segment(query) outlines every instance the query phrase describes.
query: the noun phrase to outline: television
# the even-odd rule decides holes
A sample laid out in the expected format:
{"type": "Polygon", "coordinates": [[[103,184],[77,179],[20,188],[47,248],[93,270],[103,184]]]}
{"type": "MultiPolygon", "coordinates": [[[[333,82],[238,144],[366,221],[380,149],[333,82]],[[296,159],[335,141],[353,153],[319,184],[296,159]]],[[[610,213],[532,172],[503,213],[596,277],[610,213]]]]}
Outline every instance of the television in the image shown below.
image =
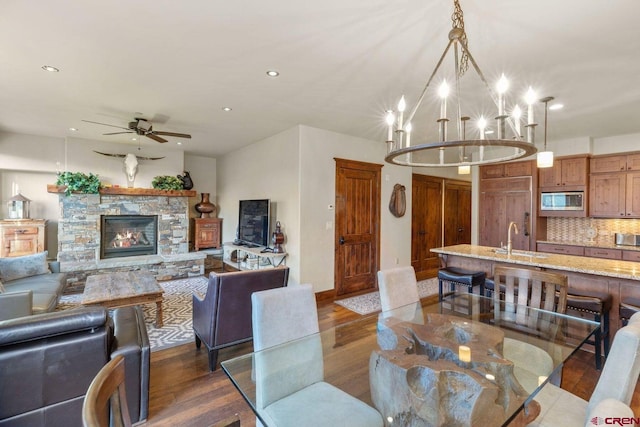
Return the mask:
{"type": "Polygon", "coordinates": [[[244,245],[252,247],[264,246],[268,246],[269,242],[270,226],[270,199],[259,199],[255,200],[239,200],[239,211],[238,234],[236,244],[244,245]]]}

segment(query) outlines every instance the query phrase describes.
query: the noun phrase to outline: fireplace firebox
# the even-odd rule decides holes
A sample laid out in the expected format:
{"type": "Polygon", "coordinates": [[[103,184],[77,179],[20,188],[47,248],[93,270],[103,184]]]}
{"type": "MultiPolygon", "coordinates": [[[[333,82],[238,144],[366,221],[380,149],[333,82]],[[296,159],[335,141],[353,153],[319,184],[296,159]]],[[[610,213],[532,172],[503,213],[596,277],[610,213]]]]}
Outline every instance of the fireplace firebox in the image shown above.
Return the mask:
{"type": "Polygon", "coordinates": [[[120,257],[127,257],[145,255],[155,255],[157,252],[157,216],[153,215],[101,215],[101,259],[120,257]]]}

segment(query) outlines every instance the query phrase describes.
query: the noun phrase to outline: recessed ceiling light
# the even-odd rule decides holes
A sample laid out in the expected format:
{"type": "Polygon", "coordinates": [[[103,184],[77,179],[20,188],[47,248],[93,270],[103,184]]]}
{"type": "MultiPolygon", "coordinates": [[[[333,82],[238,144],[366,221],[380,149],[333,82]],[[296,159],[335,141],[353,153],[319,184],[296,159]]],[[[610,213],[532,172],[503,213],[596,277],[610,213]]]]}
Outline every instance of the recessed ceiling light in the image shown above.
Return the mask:
{"type": "Polygon", "coordinates": [[[269,70],[265,73],[270,77],[278,77],[280,73],[278,71],[274,70],[269,70]]]}
{"type": "Polygon", "coordinates": [[[222,109],[223,111],[228,112],[232,111],[232,108],[230,107],[222,107],[222,109]]]}
{"type": "Polygon", "coordinates": [[[182,145],[183,143],[179,141],[178,140],[177,145],[182,145]]]}
{"type": "Polygon", "coordinates": [[[563,108],[564,106],[564,105],[560,103],[556,103],[549,106],[549,110],[558,110],[563,108]]]}
{"type": "Polygon", "coordinates": [[[132,137],[131,140],[133,141],[137,141],[137,138],[136,137],[132,137]]]}
{"type": "Polygon", "coordinates": [[[73,132],[79,131],[78,130],[78,129],[74,127],[70,127],[69,130],[73,132]]]}
{"type": "Polygon", "coordinates": [[[41,67],[44,70],[50,72],[57,72],[61,71],[57,68],[49,65],[45,65],[41,67]]]}

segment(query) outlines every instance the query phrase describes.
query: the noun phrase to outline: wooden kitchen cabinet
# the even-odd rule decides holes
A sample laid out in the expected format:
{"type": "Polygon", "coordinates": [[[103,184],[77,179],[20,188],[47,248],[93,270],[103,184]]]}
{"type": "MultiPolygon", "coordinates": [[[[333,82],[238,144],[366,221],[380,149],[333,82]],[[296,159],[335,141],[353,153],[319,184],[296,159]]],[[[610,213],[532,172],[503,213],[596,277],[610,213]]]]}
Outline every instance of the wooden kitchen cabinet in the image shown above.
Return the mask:
{"type": "Polygon", "coordinates": [[[45,234],[46,220],[38,219],[23,219],[21,220],[4,220],[0,221],[0,257],[4,258],[21,256],[34,254],[42,252],[46,249],[45,240],[45,234]]]}
{"type": "Polygon", "coordinates": [[[543,243],[538,243],[537,248],[538,252],[554,253],[568,255],[574,255],[583,256],[585,255],[583,246],[577,246],[557,244],[543,243]]]}
{"type": "Polygon", "coordinates": [[[640,262],[640,251],[624,250],[622,252],[622,259],[627,261],[631,261],[640,262]]]}
{"type": "Polygon", "coordinates": [[[631,153],[629,154],[625,154],[609,156],[600,156],[591,158],[591,173],[605,173],[610,172],[633,171],[640,171],[640,153],[631,153]]]}
{"type": "Polygon", "coordinates": [[[584,249],[584,255],[588,257],[602,258],[609,259],[613,259],[622,260],[622,250],[618,249],[608,248],[586,247],[584,249]]]}
{"type": "Polygon", "coordinates": [[[501,178],[508,177],[531,176],[534,169],[533,161],[519,161],[521,162],[504,163],[500,163],[483,166],[480,169],[480,175],[481,179],[501,178]]]}
{"type": "Polygon", "coordinates": [[[538,169],[539,183],[539,187],[543,190],[559,191],[564,190],[575,190],[584,189],[588,182],[589,159],[585,156],[573,157],[569,158],[555,159],[553,168],[542,168],[538,169]]]}
{"type": "Polygon", "coordinates": [[[535,239],[532,235],[533,222],[535,217],[532,196],[532,176],[522,177],[480,180],[479,221],[479,245],[497,247],[507,244],[507,232],[510,221],[515,221],[519,230],[519,234],[512,233],[512,243],[514,249],[529,250],[534,250],[535,239]]]}
{"type": "Polygon", "coordinates": [[[194,218],[192,227],[193,233],[193,240],[195,251],[206,248],[221,248],[221,240],[222,218],[194,218]]]}
{"type": "Polygon", "coordinates": [[[616,173],[591,174],[590,181],[589,213],[591,217],[620,218],[640,218],[640,172],[620,172],[616,173]]]}

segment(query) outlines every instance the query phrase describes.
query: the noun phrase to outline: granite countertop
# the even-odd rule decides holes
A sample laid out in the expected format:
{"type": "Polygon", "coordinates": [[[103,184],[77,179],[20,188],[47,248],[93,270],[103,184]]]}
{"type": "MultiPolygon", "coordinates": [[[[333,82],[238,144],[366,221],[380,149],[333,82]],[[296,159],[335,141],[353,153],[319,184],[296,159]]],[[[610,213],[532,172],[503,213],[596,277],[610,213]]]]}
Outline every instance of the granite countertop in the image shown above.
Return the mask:
{"type": "Polygon", "coordinates": [[[511,255],[495,252],[498,248],[465,244],[431,249],[431,252],[494,261],[551,269],[560,270],[604,276],[625,279],[640,280],[640,263],[636,262],[557,254],[515,250],[511,255]]]}
{"type": "Polygon", "coordinates": [[[563,241],[550,241],[538,240],[537,243],[553,244],[571,246],[589,247],[598,248],[615,249],[633,251],[640,251],[640,246],[620,245],[616,245],[615,243],[605,244],[607,243],[589,242],[563,241]]]}

